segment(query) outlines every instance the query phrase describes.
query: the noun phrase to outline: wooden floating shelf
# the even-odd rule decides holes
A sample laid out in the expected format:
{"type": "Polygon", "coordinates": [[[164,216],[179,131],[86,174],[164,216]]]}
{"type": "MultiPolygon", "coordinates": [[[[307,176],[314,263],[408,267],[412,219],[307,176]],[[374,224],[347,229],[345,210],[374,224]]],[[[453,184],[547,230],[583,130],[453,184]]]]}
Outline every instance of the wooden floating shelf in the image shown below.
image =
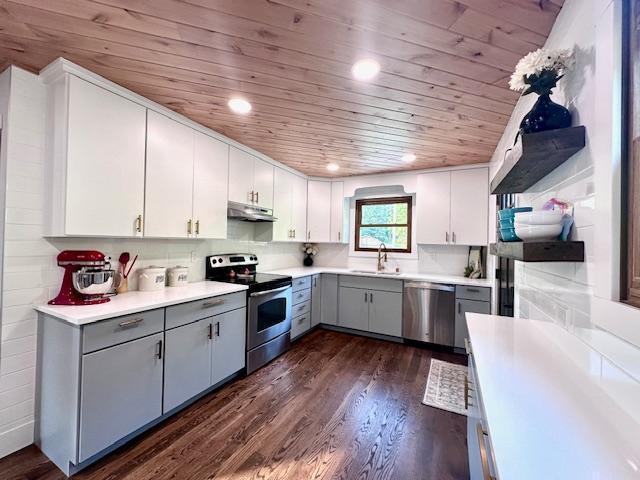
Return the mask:
{"type": "Polygon", "coordinates": [[[543,241],[539,242],[501,242],[490,244],[490,253],[495,256],[504,257],[526,262],[584,262],[584,242],[580,241],[567,242],[557,241],[543,241]]]}
{"type": "Polygon", "coordinates": [[[504,163],[494,178],[491,183],[491,194],[521,193],[525,191],[567,160],[585,146],[585,126],[578,126],[535,133],[519,135],[517,143],[507,154],[504,163]]]}

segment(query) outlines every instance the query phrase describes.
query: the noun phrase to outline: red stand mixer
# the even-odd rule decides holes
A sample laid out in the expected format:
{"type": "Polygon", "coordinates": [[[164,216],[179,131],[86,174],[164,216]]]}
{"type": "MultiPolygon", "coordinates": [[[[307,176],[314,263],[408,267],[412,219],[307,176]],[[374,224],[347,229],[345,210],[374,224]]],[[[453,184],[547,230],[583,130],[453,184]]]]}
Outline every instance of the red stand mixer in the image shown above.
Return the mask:
{"type": "Polygon", "coordinates": [[[57,264],[65,269],[62,285],[58,296],[47,303],[54,305],[88,305],[104,303],[111,300],[107,295],[112,291],[114,281],[115,271],[110,269],[109,259],[102,253],[98,251],[64,250],[57,255],[57,264]]]}

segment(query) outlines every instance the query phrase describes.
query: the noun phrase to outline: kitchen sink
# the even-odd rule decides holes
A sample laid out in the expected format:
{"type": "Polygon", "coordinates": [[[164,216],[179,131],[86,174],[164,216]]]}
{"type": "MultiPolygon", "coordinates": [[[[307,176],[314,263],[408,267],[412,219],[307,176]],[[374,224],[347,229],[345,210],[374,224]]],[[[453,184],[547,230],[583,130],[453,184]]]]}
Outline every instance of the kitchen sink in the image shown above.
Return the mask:
{"type": "Polygon", "coordinates": [[[356,273],[370,274],[381,275],[386,275],[395,276],[400,275],[400,272],[391,272],[383,271],[367,270],[353,269],[349,272],[356,273]]]}

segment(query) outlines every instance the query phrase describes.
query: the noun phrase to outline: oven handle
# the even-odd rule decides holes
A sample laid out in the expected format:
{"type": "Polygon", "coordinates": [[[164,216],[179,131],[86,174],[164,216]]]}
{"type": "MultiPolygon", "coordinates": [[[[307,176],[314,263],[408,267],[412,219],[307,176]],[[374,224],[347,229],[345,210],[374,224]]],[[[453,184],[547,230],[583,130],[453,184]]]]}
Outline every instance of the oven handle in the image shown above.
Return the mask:
{"type": "Polygon", "coordinates": [[[250,297],[256,297],[263,296],[269,294],[286,290],[292,287],[290,286],[285,286],[283,287],[282,287],[270,290],[252,293],[251,292],[250,297]]]}

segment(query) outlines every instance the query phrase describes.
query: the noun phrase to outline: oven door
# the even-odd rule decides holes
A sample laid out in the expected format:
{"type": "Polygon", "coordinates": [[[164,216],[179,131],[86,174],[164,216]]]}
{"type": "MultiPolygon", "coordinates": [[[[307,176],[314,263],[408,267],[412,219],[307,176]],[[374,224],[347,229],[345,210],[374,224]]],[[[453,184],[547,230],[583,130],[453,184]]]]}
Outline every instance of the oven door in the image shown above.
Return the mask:
{"type": "Polygon", "coordinates": [[[249,304],[247,338],[247,350],[250,350],[267,342],[291,330],[292,290],[291,285],[261,292],[250,293],[249,298],[249,304]]]}

